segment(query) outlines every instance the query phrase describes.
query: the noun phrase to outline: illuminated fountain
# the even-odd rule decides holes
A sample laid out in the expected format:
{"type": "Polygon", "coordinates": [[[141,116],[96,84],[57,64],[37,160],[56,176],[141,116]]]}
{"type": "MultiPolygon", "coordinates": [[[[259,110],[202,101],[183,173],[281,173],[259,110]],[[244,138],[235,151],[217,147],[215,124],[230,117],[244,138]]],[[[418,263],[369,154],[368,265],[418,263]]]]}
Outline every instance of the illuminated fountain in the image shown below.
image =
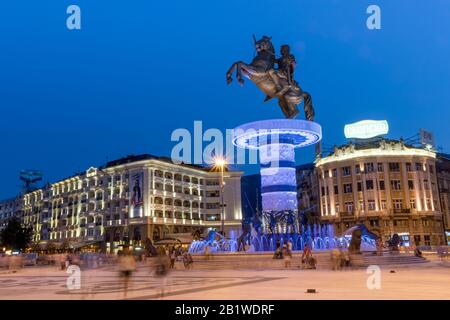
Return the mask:
{"type": "Polygon", "coordinates": [[[237,147],[259,151],[260,162],[262,207],[262,228],[261,233],[265,235],[296,234],[300,234],[300,226],[298,214],[297,187],[295,163],[295,149],[312,145],[319,142],[322,137],[321,126],[313,121],[286,119],[276,119],[253,122],[246,124],[234,129],[233,142],[237,147]]]}
{"type": "MultiPolygon", "coordinates": [[[[294,250],[302,250],[307,243],[315,250],[328,250],[338,247],[347,248],[352,236],[335,237],[332,225],[316,225],[302,226],[298,211],[297,188],[295,161],[295,149],[317,144],[322,138],[321,126],[315,122],[303,120],[283,119],[275,119],[248,123],[233,130],[233,142],[237,147],[259,151],[261,180],[262,212],[261,227],[243,235],[238,240],[234,237],[227,239],[211,231],[207,240],[194,241],[189,249],[191,253],[202,253],[207,246],[211,252],[225,252],[248,251],[252,252],[274,251],[278,244],[282,246],[290,241],[294,250]]],[[[373,240],[367,237],[362,237],[362,248],[374,248],[373,240]]]]}

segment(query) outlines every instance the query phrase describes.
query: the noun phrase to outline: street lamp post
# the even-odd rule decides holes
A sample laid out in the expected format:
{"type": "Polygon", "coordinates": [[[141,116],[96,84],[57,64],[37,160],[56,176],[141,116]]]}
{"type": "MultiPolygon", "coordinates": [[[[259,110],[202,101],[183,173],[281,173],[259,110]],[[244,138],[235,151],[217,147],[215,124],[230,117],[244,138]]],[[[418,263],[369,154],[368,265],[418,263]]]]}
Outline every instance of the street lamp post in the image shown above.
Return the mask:
{"type": "Polygon", "coordinates": [[[226,164],[226,162],[224,158],[216,158],[214,162],[215,162],[215,166],[220,168],[221,176],[221,185],[220,189],[221,197],[221,233],[224,237],[224,224],[225,214],[224,195],[224,172],[226,164]]]}
{"type": "Polygon", "coordinates": [[[224,221],[225,217],[224,198],[224,165],[222,165],[221,168],[221,232],[223,236],[225,236],[224,231],[224,221]]]}

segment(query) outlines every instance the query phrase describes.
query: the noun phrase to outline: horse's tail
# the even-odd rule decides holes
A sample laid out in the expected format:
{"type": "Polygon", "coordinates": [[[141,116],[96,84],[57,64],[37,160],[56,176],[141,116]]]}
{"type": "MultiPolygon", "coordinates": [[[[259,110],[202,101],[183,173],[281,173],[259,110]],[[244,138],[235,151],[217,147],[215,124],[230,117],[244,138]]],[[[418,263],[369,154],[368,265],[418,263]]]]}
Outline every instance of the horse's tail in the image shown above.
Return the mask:
{"type": "Polygon", "coordinates": [[[311,98],[310,94],[304,91],[302,94],[303,95],[304,103],[304,108],[306,119],[310,121],[314,121],[314,118],[315,114],[312,102],[312,98],[311,98]]]}

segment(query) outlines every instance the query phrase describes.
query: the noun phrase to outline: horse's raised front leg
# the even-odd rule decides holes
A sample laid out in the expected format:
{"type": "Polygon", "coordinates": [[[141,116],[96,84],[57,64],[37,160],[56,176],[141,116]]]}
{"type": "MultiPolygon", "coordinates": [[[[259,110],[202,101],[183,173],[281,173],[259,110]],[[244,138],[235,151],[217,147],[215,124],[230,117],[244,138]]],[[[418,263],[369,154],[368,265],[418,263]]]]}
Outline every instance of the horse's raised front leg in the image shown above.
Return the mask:
{"type": "Polygon", "coordinates": [[[237,79],[239,84],[242,86],[244,85],[244,81],[242,77],[242,66],[245,64],[241,61],[237,63],[236,76],[237,79]]]}
{"type": "Polygon", "coordinates": [[[233,79],[232,78],[232,73],[236,67],[237,65],[237,63],[233,63],[232,65],[227,72],[226,75],[227,84],[231,84],[233,79]]]}

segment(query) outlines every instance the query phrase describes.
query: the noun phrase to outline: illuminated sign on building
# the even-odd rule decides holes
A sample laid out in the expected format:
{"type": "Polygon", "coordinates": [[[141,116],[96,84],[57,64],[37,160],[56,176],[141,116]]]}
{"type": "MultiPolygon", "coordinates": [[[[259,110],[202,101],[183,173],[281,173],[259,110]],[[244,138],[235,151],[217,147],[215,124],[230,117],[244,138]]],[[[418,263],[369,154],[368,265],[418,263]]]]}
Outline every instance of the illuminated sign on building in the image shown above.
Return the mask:
{"type": "Polygon", "coordinates": [[[373,120],[364,120],[351,124],[345,125],[344,132],[346,138],[367,139],[381,135],[387,134],[389,130],[389,126],[387,120],[379,120],[381,121],[373,120]]]}

